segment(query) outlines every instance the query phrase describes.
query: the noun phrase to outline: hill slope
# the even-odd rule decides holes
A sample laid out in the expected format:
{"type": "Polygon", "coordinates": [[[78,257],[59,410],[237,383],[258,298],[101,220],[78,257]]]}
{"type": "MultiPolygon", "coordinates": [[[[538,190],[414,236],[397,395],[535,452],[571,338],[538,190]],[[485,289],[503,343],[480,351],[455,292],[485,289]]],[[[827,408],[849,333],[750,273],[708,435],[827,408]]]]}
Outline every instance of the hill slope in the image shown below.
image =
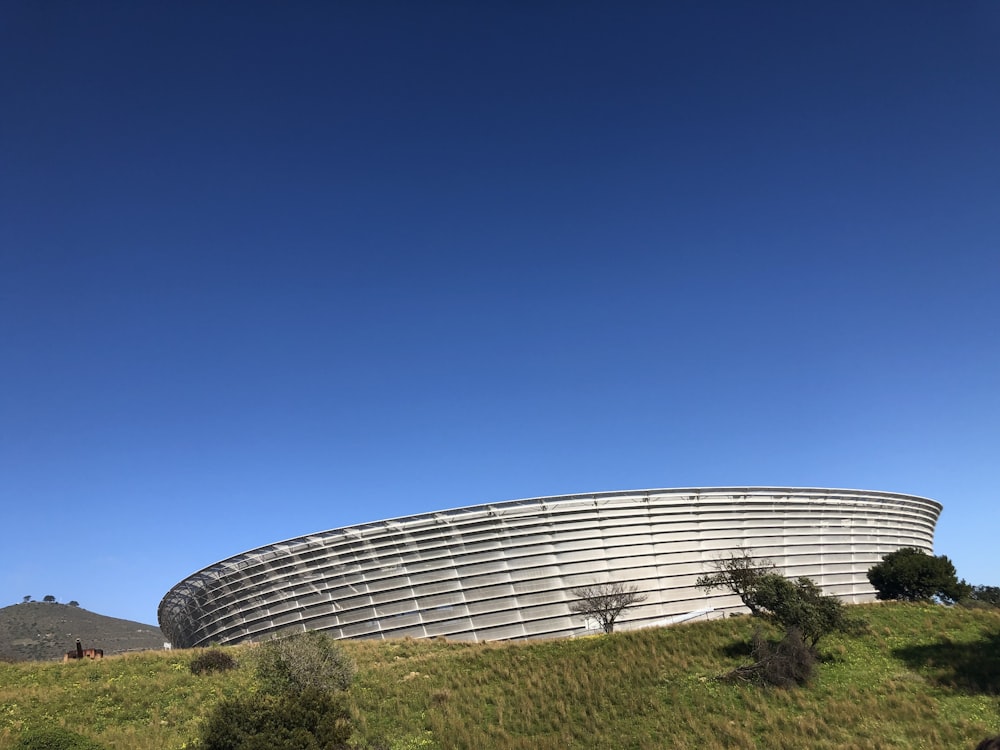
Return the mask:
{"type": "Polygon", "coordinates": [[[29,602],[17,604],[0,609],[0,658],[17,661],[26,660],[43,661],[61,659],[66,651],[74,650],[76,640],[80,639],[84,647],[103,649],[106,655],[149,649],[162,649],[165,638],[158,627],[100,615],[81,608],[58,603],[29,602]]]}
{"type": "MultiPolygon", "coordinates": [[[[745,643],[759,623],[745,617],[578,639],[506,644],[463,644],[440,640],[360,641],[343,643],[359,669],[348,695],[358,746],[434,750],[659,750],[666,748],[800,750],[909,750],[913,748],[971,750],[984,736],[1000,733],[1000,611],[894,604],[859,606],[855,612],[869,622],[869,633],[857,637],[833,636],[821,646],[824,657],[814,683],[803,689],[775,690],[719,682],[712,678],[746,661],[745,643]]],[[[93,662],[62,664],[0,664],[0,750],[12,747],[25,728],[64,723],[115,750],[166,750],[190,745],[203,718],[221,698],[255,689],[248,669],[194,676],[188,666],[197,652],[176,650],[134,654],[93,662]]],[[[232,647],[230,652],[241,659],[245,647],[232,647]]]]}

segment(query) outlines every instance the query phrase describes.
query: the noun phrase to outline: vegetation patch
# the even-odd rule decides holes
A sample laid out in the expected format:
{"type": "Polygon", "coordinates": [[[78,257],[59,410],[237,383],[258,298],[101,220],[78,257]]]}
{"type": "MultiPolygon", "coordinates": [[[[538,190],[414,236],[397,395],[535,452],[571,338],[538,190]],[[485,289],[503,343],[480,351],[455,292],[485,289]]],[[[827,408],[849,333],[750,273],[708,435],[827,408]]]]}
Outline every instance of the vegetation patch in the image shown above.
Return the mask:
{"type": "Polygon", "coordinates": [[[276,696],[265,693],[254,693],[225,699],[214,708],[203,726],[199,747],[205,750],[316,750],[335,750],[346,747],[352,730],[349,710],[343,698],[324,691],[310,689],[295,694],[285,693],[276,696]]]}
{"type": "Polygon", "coordinates": [[[14,746],[16,750],[103,750],[103,745],[89,738],[58,726],[26,731],[14,746]]]}
{"type": "MultiPolygon", "coordinates": [[[[868,622],[868,631],[859,635],[834,632],[821,640],[816,671],[806,686],[788,691],[745,681],[727,682],[715,678],[747,663],[759,619],[742,617],[568,640],[501,644],[476,644],[431,640],[336,642],[356,669],[347,690],[329,690],[311,731],[340,742],[348,725],[350,748],[449,750],[542,750],[685,747],[850,750],[923,747],[968,749],[1000,730],[1000,699],[988,674],[1000,631],[1000,611],[917,603],[881,603],[847,608],[868,622]]],[[[274,728],[287,718],[280,694],[265,691],[252,662],[260,646],[231,648],[240,665],[231,671],[191,674],[190,663],[200,652],[176,650],[116,656],[93,662],[0,664],[0,750],[14,749],[27,732],[60,725],[111,750],[176,750],[196,747],[219,706],[268,709],[259,721],[274,728]]],[[[778,625],[763,623],[762,636],[775,642],[785,633],[778,625]]]]}
{"type": "Polygon", "coordinates": [[[192,673],[198,675],[213,672],[222,672],[237,668],[237,661],[231,652],[220,648],[212,648],[199,653],[191,660],[190,669],[192,673]]]}
{"type": "Polygon", "coordinates": [[[810,682],[814,675],[817,657],[813,648],[805,642],[800,631],[796,628],[790,628],[779,642],[768,641],[759,631],[755,635],[751,652],[754,659],[752,663],[738,667],[724,675],[721,679],[731,682],[741,681],[784,688],[803,686],[810,682]]]}

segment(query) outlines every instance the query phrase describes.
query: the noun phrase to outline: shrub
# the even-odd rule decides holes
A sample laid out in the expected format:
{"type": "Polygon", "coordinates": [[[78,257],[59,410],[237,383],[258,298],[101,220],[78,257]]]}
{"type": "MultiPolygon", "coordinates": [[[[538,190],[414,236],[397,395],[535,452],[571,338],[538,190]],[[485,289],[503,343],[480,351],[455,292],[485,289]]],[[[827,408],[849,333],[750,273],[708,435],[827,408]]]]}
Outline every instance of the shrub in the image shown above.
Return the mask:
{"type": "Polygon", "coordinates": [[[205,750],[338,750],[346,747],[351,733],[350,717],[345,695],[310,689],[299,692],[275,695],[258,693],[223,700],[213,709],[202,728],[200,749],[205,750]]]}
{"type": "Polygon", "coordinates": [[[760,675],[763,682],[773,686],[786,688],[804,685],[813,677],[816,660],[815,651],[807,645],[799,631],[793,628],[788,630],[782,640],[774,644],[760,637],[755,644],[754,653],[761,666],[760,675]]]}
{"type": "Polygon", "coordinates": [[[814,674],[816,662],[815,652],[805,641],[797,628],[789,628],[780,642],[771,642],[764,638],[759,631],[755,634],[752,652],[755,662],[735,669],[723,676],[726,681],[742,681],[784,688],[790,688],[807,684],[814,674]]]}
{"type": "Polygon", "coordinates": [[[230,653],[217,648],[213,648],[200,653],[190,662],[190,669],[192,673],[198,675],[215,672],[224,672],[233,669],[237,666],[237,661],[230,653]]]}
{"type": "Polygon", "coordinates": [[[310,631],[305,633],[280,638],[261,644],[250,652],[257,677],[265,691],[277,694],[288,692],[301,692],[306,690],[329,691],[346,690],[354,678],[354,664],[333,638],[319,631],[310,631]]]}
{"type": "Polygon", "coordinates": [[[13,750],[103,750],[104,746],[89,738],[61,727],[46,727],[27,731],[21,735],[17,743],[13,746],[13,750]]]}
{"type": "Polygon", "coordinates": [[[962,600],[962,604],[984,607],[1000,607],[1000,587],[994,586],[977,585],[971,587],[969,591],[968,597],[962,600]]]}

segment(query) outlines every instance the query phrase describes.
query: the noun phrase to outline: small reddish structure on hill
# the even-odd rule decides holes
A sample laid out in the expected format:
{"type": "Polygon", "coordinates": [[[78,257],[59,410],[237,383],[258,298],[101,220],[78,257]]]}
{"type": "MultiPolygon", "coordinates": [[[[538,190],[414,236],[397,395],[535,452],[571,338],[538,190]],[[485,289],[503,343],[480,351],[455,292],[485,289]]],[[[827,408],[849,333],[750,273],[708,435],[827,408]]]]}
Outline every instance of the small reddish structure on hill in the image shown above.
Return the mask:
{"type": "Polygon", "coordinates": [[[80,639],[76,639],[76,649],[65,653],[63,661],[66,662],[85,658],[94,659],[103,659],[104,653],[102,649],[89,648],[85,650],[82,646],[80,639]]]}

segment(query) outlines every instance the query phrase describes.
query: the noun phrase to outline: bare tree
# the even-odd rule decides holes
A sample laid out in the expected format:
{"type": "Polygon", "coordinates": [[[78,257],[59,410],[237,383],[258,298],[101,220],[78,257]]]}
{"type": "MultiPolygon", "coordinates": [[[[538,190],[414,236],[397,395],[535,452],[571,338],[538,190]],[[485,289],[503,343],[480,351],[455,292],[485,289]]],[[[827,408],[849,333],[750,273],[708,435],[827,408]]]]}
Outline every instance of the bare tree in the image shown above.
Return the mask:
{"type": "Polygon", "coordinates": [[[646,595],[639,593],[635,585],[618,582],[611,582],[571,589],[570,593],[578,599],[569,605],[571,612],[596,619],[605,633],[611,633],[618,618],[626,609],[647,599],[646,595]]]}
{"type": "Polygon", "coordinates": [[[717,588],[727,589],[738,596],[754,616],[761,616],[762,612],[755,600],[754,596],[761,581],[766,575],[773,573],[776,567],[770,559],[753,557],[751,549],[738,546],[727,556],[717,559],[711,565],[714,572],[698,578],[696,584],[707,593],[717,588]]]}

